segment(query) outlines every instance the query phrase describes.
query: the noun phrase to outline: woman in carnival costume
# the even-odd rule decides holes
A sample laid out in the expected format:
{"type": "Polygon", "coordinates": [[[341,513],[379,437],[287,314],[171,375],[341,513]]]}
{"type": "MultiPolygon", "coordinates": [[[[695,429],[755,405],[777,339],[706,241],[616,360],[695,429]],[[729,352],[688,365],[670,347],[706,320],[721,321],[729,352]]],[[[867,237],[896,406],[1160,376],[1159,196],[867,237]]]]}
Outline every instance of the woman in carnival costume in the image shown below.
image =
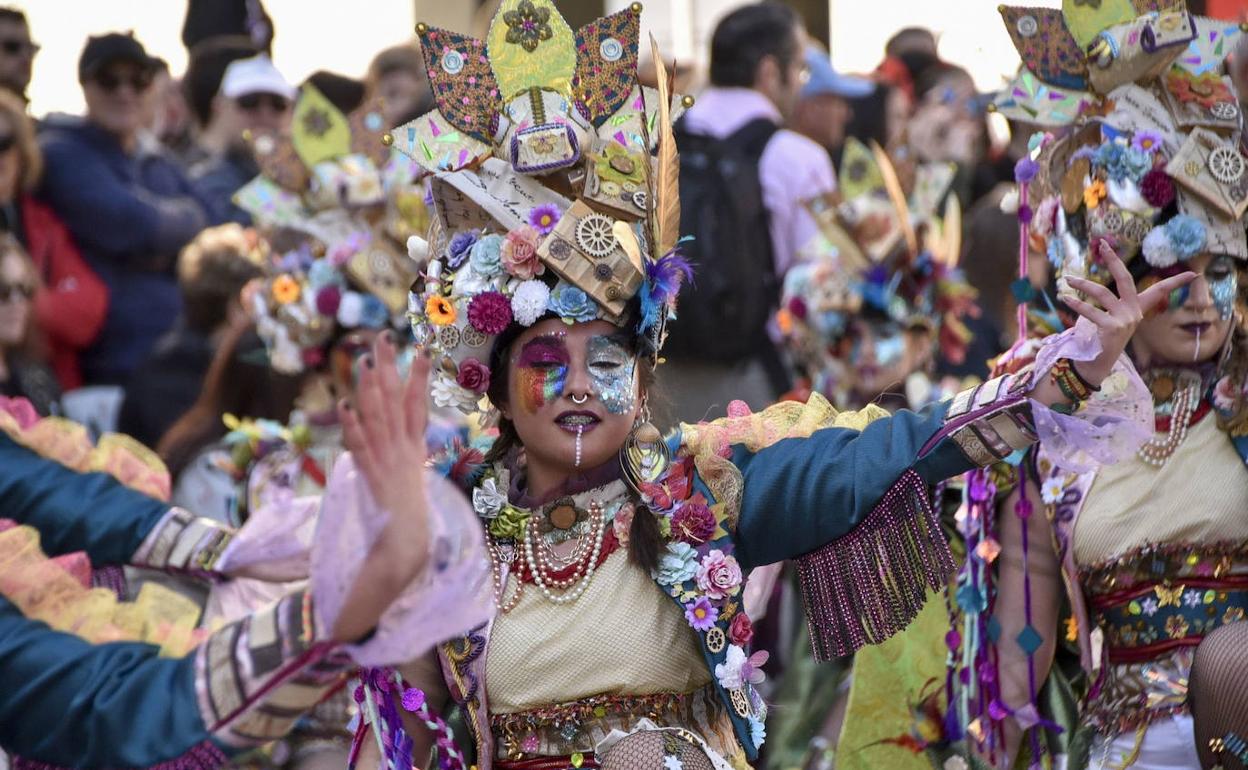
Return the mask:
{"type": "Polygon", "coordinates": [[[961,219],[957,198],[947,193],[957,170],[952,164],[895,165],[887,154],[851,138],[845,145],[837,201],[818,199],[807,203],[820,228],[820,246],[787,273],[777,321],[799,373],[798,397],[815,390],[841,408],[860,408],[883,397],[885,406],[897,405],[917,409],[955,394],[932,380],[937,357],[958,365],[964,361],[971,334],[961,319],[975,311],[975,293],[958,271],[961,219]]]}
{"type": "Polygon", "coordinates": [[[276,563],[257,564],[233,531],[161,501],[168,494],[169,479],[151,455],[122,437],[108,436],[92,448],[82,427],[54,418],[39,419],[25,402],[5,402],[0,410],[0,497],[5,518],[0,530],[0,748],[13,753],[14,768],[216,768],[236,755],[279,738],[307,711],[344,684],[357,666],[402,660],[414,644],[425,647],[484,620],[493,613],[482,537],[466,502],[438,475],[410,471],[423,465],[428,363],[417,363],[407,384],[398,382],[393,345],[378,343],[376,359],[392,368],[364,376],[356,408],[344,417],[350,450],[333,469],[310,555],[311,582],[261,609],[211,631],[194,631],[196,610],[148,585],[134,602],[121,602],[106,588],[88,588],[101,571],[129,565],[221,580],[233,575],[285,580],[297,576],[276,563]]]}
{"type": "MultiPolygon", "coordinates": [[[[384,684],[406,680],[440,703],[448,693],[466,711],[480,768],[649,767],[749,767],[765,737],[765,709],[755,692],[767,654],[749,649],[753,630],[741,607],[741,588],[751,568],[798,556],[814,645],[824,659],[885,638],[914,617],[928,588],[942,583],[951,559],[926,502],[926,485],[1022,449],[1034,442],[1033,415],[1064,399],[1043,368],[993,381],[916,415],[838,414],[821,396],[752,414],[736,405],[724,421],[683,427],[666,442],[648,419],[647,402],[668,320],[688,268],[678,255],[678,170],[670,123],[683,102],[673,100],[661,65],[657,92],[636,85],[639,4],[573,31],[546,0],[506,0],[483,41],[421,24],[417,27],[439,108],[391,132],[394,144],[434,171],[428,269],[410,303],[417,337],[434,358],[433,398],[468,413],[496,411],[500,436],[485,456],[469,451],[442,464],[469,491],[489,537],[499,615],[497,620],[394,672],[371,672],[365,706],[378,714],[362,744],[397,767],[424,761],[431,743],[422,728],[403,720],[384,684]]],[[[1116,263],[1123,298],[1098,315],[1104,350],[1079,364],[1081,374],[1097,385],[1109,375],[1141,312],[1130,276],[1116,263]]],[[[1146,305],[1192,278],[1180,274],[1143,294],[1146,305]]],[[[1050,345],[1063,358],[1067,339],[1050,345]]]]}
{"type": "MultiPolygon", "coordinates": [[[[1248,252],[1242,217],[1248,206],[1248,161],[1239,149],[1239,110],[1221,62],[1244,30],[1235,24],[1189,15],[1181,3],[1137,3],[1067,4],[1062,9],[1002,8],[1002,14],[1028,69],[998,100],[998,110],[1064,131],[1033,137],[1031,155],[1017,165],[1021,241],[1051,259],[1064,305],[1088,317],[1116,298],[1107,285],[1114,252],[1123,256],[1140,286],[1154,285],[1181,270],[1195,271],[1197,279],[1148,312],[1127,347],[1147,386],[1140,396],[1146,443],[1120,464],[1095,469],[1100,450],[1071,435],[1044,440],[1025,455],[968,478],[968,507],[959,521],[969,555],[954,592],[959,615],[946,641],[958,667],[944,739],[963,733],[980,761],[1008,767],[1021,746],[1036,764],[1053,743],[1071,767],[1199,768],[1189,703],[1193,656],[1207,634],[1243,618],[1248,601],[1243,588],[1248,480],[1244,475],[1247,348],[1241,283],[1248,252]],[[1043,707],[1042,688],[1061,639],[1077,644],[1083,676],[1078,723],[1058,727],[1043,707]],[[1070,617],[1059,623],[1063,598],[1069,602],[1070,617]]],[[[1052,361],[1050,353],[1024,340],[998,364],[1006,372],[1033,359],[1038,367],[1052,361]]],[[[1061,364],[1053,369],[1063,390],[1080,397],[1093,390],[1061,364]]],[[[1091,330],[1081,320],[1073,338],[1091,341],[1091,330]]]]}
{"type": "MultiPolygon", "coordinates": [[[[198,463],[193,478],[179,478],[179,491],[193,495],[197,488],[223,491],[258,559],[280,561],[307,550],[317,526],[317,506],[304,503],[324,495],[330,472],[345,449],[336,400],[353,396],[365,356],[380,333],[406,328],[407,291],[416,273],[403,245],[415,230],[425,231],[428,219],[419,178],[424,172],[415,162],[385,144],[380,105],[368,102],[349,115],[343,114],[311,83],[300,90],[290,135],[258,134],[249,138],[262,174],[237,193],[235,201],[251,215],[263,236],[258,256],[266,275],[245,289],[244,296],[280,391],[283,378],[296,378],[301,385],[289,426],[246,414],[226,415],[229,432],[205,452],[211,461],[198,463]]],[[[344,691],[322,703],[268,754],[265,764],[299,766],[311,761],[346,764],[351,734],[346,727],[356,711],[349,693],[344,691]]],[[[236,581],[213,588],[205,614],[209,620],[234,620],[291,588],[280,583],[236,581]]],[[[430,420],[429,445],[440,447],[458,435],[459,424],[436,415],[430,420]]],[[[264,360],[239,361],[246,354],[238,350],[221,350],[213,374],[238,366],[264,366],[264,360]]],[[[221,377],[209,378],[201,402],[221,399],[208,388],[230,388],[238,384],[221,377]]],[[[411,365],[405,354],[401,368],[411,365]]]]}

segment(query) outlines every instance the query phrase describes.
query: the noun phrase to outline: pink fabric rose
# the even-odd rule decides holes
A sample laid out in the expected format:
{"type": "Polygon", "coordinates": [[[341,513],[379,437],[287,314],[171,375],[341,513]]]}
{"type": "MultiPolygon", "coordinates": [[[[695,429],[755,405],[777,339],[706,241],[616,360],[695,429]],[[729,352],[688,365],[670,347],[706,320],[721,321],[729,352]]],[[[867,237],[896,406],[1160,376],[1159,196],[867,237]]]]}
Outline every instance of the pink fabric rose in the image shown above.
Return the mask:
{"type": "Polygon", "coordinates": [[[483,394],[488,390],[490,382],[490,372],[487,366],[476,359],[467,358],[459,366],[456,381],[458,385],[474,393],[483,394]]]}
{"type": "Polygon", "coordinates": [[[745,612],[738,612],[732,619],[729,627],[728,634],[729,640],[734,644],[744,647],[748,646],[752,641],[754,634],[754,630],[751,620],[745,612]]]}
{"type": "Polygon", "coordinates": [[[696,547],[706,543],[713,537],[717,524],[715,516],[707,506],[699,502],[691,501],[681,506],[672,517],[671,524],[672,537],[696,547]]]}
{"type": "Polygon", "coordinates": [[[720,549],[713,549],[703,558],[696,575],[697,586],[711,599],[719,600],[735,593],[742,581],[742,572],[735,557],[724,554],[720,549]]]}
{"type": "Polygon", "coordinates": [[[508,232],[501,249],[501,256],[504,268],[510,274],[523,280],[528,280],[544,273],[546,269],[537,256],[537,250],[539,235],[536,229],[528,225],[523,225],[508,232]]]}
{"type": "Polygon", "coordinates": [[[632,523],[635,513],[635,507],[630,503],[625,503],[615,515],[613,519],[613,530],[617,540],[622,547],[627,547],[629,543],[629,535],[632,523]]]}

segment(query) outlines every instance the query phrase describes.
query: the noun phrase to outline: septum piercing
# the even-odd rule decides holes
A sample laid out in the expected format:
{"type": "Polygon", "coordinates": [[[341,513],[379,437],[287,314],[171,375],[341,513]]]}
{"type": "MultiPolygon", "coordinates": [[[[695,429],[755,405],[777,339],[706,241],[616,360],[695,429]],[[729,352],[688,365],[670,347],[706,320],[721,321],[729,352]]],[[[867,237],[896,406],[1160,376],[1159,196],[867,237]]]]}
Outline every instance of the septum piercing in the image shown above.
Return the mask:
{"type": "Polygon", "coordinates": [[[577,405],[582,405],[586,403],[589,399],[589,394],[582,394],[580,395],[571,395],[570,398],[573,403],[577,405]]]}

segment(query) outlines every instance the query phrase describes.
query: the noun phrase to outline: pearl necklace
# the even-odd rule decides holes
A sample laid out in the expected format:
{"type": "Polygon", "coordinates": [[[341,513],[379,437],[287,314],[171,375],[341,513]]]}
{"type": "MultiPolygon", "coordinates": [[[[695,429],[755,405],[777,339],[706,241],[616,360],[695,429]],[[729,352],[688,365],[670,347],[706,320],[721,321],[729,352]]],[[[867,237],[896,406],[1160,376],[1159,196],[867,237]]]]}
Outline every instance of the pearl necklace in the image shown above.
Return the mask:
{"type": "Polygon", "coordinates": [[[503,560],[501,550],[491,538],[487,538],[489,551],[491,559],[491,570],[494,588],[494,601],[501,614],[509,613],[518,603],[523,595],[525,586],[523,581],[517,579],[517,587],[510,599],[504,602],[503,598],[505,591],[506,579],[503,575],[503,560]]]}
{"type": "Polygon", "coordinates": [[[1138,450],[1138,456],[1144,462],[1155,467],[1161,467],[1185,440],[1189,429],[1189,424],[1197,402],[1200,385],[1199,383],[1181,389],[1174,397],[1174,404],[1171,415],[1169,429],[1165,438],[1161,441],[1152,438],[1138,450]]]}
{"type": "Polygon", "coordinates": [[[523,527],[522,538],[525,557],[535,582],[545,598],[553,603],[562,605],[576,601],[584,592],[596,571],[598,558],[600,554],[606,527],[601,505],[596,501],[590,504],[591,519],[593,523],[593,543],[588,560],[579,562],[571,577],[564,580],[554,580],[547,572],[549,565],[544,555],[535,555],[534,538],[530,522],[526,521],[523,527]],[[563,590],[566,592],[556,595],[551,588],[563,590]]]}

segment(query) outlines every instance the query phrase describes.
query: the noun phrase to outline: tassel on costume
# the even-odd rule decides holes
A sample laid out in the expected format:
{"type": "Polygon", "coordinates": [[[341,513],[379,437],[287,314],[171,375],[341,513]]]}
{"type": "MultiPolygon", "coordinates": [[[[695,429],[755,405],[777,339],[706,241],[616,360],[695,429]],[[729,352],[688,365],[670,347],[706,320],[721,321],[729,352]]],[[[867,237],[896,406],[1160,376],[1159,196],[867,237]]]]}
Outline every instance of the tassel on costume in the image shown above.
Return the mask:
{"type": "Polygon", "coordinates": [[[942,590],[956,566],[928,497],[926,485],[916,473],[908,470],[880,501],[864,521],[846,535],[798,559],[798,574],[816,660],[821,662],[850,654],[864,645],[880,643],[905,628],[924,607],[929,590],[942,590]]]}

